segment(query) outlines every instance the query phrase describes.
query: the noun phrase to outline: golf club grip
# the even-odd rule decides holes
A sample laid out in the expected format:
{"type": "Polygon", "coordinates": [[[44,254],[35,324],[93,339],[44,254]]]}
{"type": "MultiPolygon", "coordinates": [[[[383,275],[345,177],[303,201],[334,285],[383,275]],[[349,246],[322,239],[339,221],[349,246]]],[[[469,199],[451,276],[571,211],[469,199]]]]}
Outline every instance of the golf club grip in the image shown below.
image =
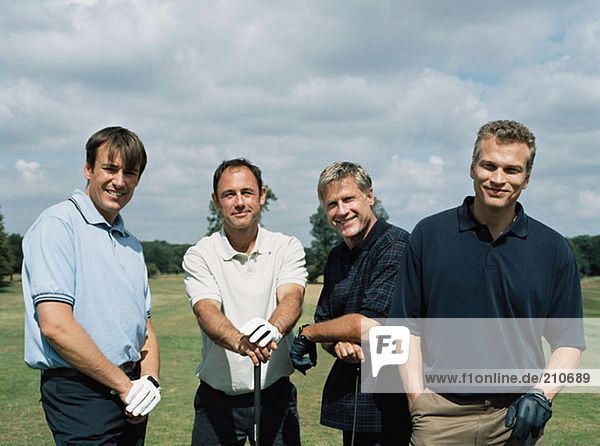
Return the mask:
{"type": "Polygon", "coordinates": [[[260,363],[254,367],[254,441],[256,446],[260,446],[260,429],[261,407],[261,363],[260,363]]]}

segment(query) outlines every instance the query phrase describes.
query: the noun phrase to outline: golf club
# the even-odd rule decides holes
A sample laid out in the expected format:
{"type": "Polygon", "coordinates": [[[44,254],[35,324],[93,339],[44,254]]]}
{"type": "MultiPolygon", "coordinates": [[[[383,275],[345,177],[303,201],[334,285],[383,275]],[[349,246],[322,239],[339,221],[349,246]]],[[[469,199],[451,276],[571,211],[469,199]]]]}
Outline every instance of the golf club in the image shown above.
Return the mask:
{"type": "Polygon", "coordinates": [[[254,438],[254,442],[256,446],[260,446],[260,432],[261,398],[261,363],[259,362],[254,368],[254,423],[253,428],[254,438]]]}

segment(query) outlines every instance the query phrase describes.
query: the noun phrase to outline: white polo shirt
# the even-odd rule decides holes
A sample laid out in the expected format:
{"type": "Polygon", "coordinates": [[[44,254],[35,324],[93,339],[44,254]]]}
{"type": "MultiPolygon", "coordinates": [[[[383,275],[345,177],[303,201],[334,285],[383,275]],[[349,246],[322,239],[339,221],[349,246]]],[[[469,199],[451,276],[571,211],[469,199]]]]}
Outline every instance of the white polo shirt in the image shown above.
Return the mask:
{"type": "MultiPolygon", "coordinates": [[[[305,267],[304,250],[298,239],[259,227],[255,247],[249,256],[233,249],[223,231],[205,237],[187,251],[183,260],[183,267],[186,273],[185,286],[191,307],[201,299],[213,299],[221,303],[224,315],[238,328],[254,317],[269,318],[277,305],[276,289],[281,285],[296,284],[305,287],[307,274],[305,267]]],[[[253,365],[250,359],[216,345],[201,329],[202,345],[202,359],[196,370],[197,375],[212,387],[231,395],[245,393],[253,391],[253,365]]],[[[290,375],[293,371],[288,352],[294,337],[291,331],[279,343],[270,360],[262,366],[262,388],[268,387],[282,377],[290,375]]]]}

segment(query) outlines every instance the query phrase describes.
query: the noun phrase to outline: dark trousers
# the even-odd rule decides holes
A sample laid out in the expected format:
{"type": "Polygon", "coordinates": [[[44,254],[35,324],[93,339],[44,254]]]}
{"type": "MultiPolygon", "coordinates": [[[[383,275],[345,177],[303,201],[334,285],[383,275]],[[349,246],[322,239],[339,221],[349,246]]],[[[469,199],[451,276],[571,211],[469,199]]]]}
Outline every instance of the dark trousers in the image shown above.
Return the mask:
{"type": "MultiPolygon", "coordinates": [[[[127,422],[127,418],[124,414],[124,406],[117,395],[112,395],[109,388],[86,376],[71,369],[58,369],[42,374],[40,389],[42,405],[49,426],[52,432],[56,445],[133,446],[143,446],[147,422],[134,425],[127,422]]],[[[139,377],[139,369],[135,378],[139,377]]]]}
{"type": "MultiPolygon", "coordinates": [[[[245,445],[246,438],[254,446],[253,430],[254,408],[253,393],[231,396],[213,388],[202,381],[197,391],[194,402],[195,410],[195,417],[192,436],[192,446],[221,445],[245,445]]],[[[300,432],[296,398],[296,388],[287,378],[283,378],[262,391],[261,400],[262,404],[260,429],[261,437],[261,445],[300,445],[300,432]]]]}

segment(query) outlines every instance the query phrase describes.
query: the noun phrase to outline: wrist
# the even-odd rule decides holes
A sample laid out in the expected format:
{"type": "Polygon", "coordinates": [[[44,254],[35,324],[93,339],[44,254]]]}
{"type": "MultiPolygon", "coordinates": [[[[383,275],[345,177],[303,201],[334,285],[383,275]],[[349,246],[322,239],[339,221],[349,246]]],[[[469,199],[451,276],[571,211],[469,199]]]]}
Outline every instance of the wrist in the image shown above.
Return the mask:
{"type": "Polygon", "coordinates": [[[299,339],[304,339],[308,341],[313,342],[311,338],[311,334],[313,329],[313,325],[307,324],[305,324],[300,327],[298,334],[299,339]]]}
{"type": "Polygon", "coordinates": [[[546,395],[546,394],[543,388],[537,387],[533,387],[528,393],[534,394],[542,398],[547,401],[551,406],[552,403],[552,398],[546,395]]]}

